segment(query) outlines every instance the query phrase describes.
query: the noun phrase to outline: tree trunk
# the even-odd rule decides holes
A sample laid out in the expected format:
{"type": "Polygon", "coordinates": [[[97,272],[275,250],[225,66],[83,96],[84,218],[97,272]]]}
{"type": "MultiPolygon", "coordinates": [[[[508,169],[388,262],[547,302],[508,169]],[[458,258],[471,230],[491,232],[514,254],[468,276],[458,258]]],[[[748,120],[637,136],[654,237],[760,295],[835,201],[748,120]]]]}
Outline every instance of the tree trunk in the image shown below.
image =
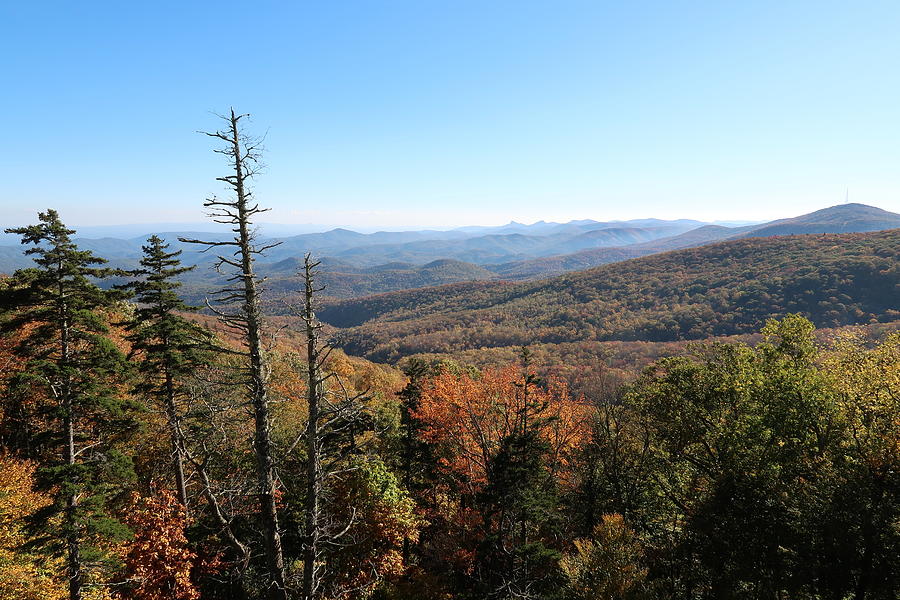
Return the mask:
{"type": "Polygon", "coordinates": [[[266,595],[270,600],[286,600],[283,554],[276,499],[276,478],[271,435],[271,418],[267,395],[268,373],[262,342],[262,322],[258,284],[253,271],[254,254],[259,254],[271,245],[258,249],[254,244],[254,235],[250,228],[253,215],[265,211],[251,202],[252,193],[246,185],[255,172],[252,166],[257,161],[256,146],[240,133],[238,123],[244,115],[236,115],[232,108],[230,117],[223,117],[228,123],[227,130],[206,134],[225,142],[225,149],[215,151],[231,158],[232,175],[216,178],[232,188],[235,195],[234,200],[222,201],[215,198],[208,199],[204,206],[213,207],[211,215],[216,222],[232,224],[235,238],[226,242],[178,238],[183,242],[204,244],[209,247],[220,246],[237,247],[231,257],[219,256],[217,267],[226,264],[237,271],[229,280],[228,287],[220,291],[225,297],[217,299],[221,303],[240,301],[239,312],[231,314],[215,311],[219,318],[230,327],[243,332],[248,357],[247,374],[248,401],[253,410],[254,422],[253,450],[256,464],[256,494],[259,504],[259,522],[264,538],[264,551],[268,576],[266,595]]]}
{"type": "Polygon", "coordinates": [[[242,154],[238,131],[238,119],[232,110],[231,119],[231,128],[235,174],[235,189],[237,196],[239,245],[244,290],[243,307],[250,360],[250,390],[255,422],[254,447],[257,466],[257,479],[260,513],[264,531],[266,560],[270,578],[268,596],[272,600],[286,600],[287,596],[284,581],[284,565],[275,494],[274,465],[270,432],[270,418],[266,386],[266,370],[264,362],[261,338],[261,320],[258,293],[252,267],[251,233],[248,226],[247,203],[244,182],[245,176],[242,163],[242,154]]]}
{"type": "MultiPolygon", "coordinates": [[[[66,506],[64,515],[66,531],[67,566],[69,585],[69,600],[82,600],[83,575],[80,557],[80,541],[77,532],[77,520],[76,515],[78,499],[74,489],[66,496],[66,506]]],[[[72,404],[70,399],[64,398],[63,402],[64,418],[64,428],[66,432],[67,440],[64,453],[65,464],[71,467],[75,465],[74,426],[71,414],[72,404]]],[[[74,486],[75,482],[70,480],[69,484],[74,486]]],[[[63,393],[67,395],[68,389],[63,393]]]]}
{"type": "MultiPolygon", "coordinates": [[[[175,472],[176,486],[179,501],[187,513],[188,507],[188,501],[184,468],[184,446],[176,407],[175,388],[171,371],[167,365],[165,374],[166,396],[166,412],[170,431],[173,456],[173,467],[175,472]]],[[[167,345],[167,339],[162,342],[167,345]]]]}
{"type": "Polygon", "coordinates": [[[308,256],[305,267],[305,307],[304,316],[306,324],[308,376],[308,422],[306,434],[307,468],[307,492],[305,512],[305,536],[303,580],[303,600],[313,600],[317,586],[315,578],[315,563],[319,533],[318,520],[319,486],[318,441],[318,433],[320,378],[318,370],[318,341],[313,322],[314,316],[312,305],[313,293],[312,277],[310,264],[308,256]]]}
{"type": "Polygon", "coordinates": [[[78,497],[76,489],[77,482],[74,478],[74,466],[76,462],[74,411],[74,405],[72,398],[70,377],[68,370],[70,359],[69,324],[64,278],[61,263],[58,267],[58,298],[60,334],[60,357],[58,363],[63,372],[60,390],[60,404],[63,411],[63,428],[66,441],[63,453],[63,461],[70,469],[67,482],[71,488],[67,495],[64,515],[66,542],[66,558],[69,593],[69,600],[82,600],[83,575],[80,554],[80,541],[77,530],[77,517],[78,497]]]}

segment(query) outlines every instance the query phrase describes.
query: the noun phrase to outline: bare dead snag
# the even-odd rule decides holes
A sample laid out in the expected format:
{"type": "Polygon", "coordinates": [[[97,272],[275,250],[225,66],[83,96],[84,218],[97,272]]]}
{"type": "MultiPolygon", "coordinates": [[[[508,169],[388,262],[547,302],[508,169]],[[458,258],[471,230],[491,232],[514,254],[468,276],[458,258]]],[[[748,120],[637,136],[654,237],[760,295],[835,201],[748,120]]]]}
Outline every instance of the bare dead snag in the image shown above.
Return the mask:
{"type": "Polygon", "coordinates": [[[333,348],[320,340],[321,326],[315,315],[316,294],[324,289],[315,287],[316,268],[319,264],[306,254],[302,275],[304,282],[302,316],[305,328],[307,347],[307,385],[308,423],[304,433],[288,448],[289,453],[303,438],[306,452],[306,503],[304,509],[302,600],[313,600],[322,596],[324,589],[324,563],[321,559],[325,548],[334,547],[351,528],[355,521],[355,511],[352,506],[350,517],[342,523],[328,517],[325,504],[325,497],[328,481],[353,468],[345,462],[348,456],[345,448],[333,447],[335,443],[326,444],[327,439],[333,439],[349,432],[365,429],[365,409],[361,401],[367,393],[349,394],[335,373],[326,373],[326,365],[333,348]]]}
{"type": "Polygon", "coordinates": [[[213,296],[223,309],[213,309],[223,324],[241,334],[245,345],[247,398],[252,408],[255,424],[253,447],[256,460],[257,495],[259,502],[259,516],[264,538],[264,549],[268,574],[268,597],[272,600],[286,600],[283,553],[276,500],[276,478],[271,435],[271,417],[267,393],[269,373],[262,342],[263,321],[260,306],[260,280],[253,272],[255,257],[277,244],[257,246],[252,228],[254,216],[264,211],[254,200],[247,182],[258,173],[260,166],[260,141],[246,136],[240,129],[240,121],[249,115],[237,115],[232,108],[230,115],[222,118],[228,123],[224,131],[207,132],[206,134],[223,142],[223,146],[215,151],[227,157],[234,172],[216,179],[231,188],[232,196],[228,199],[210,198],[204,204],[214,222],[232,225],[233,239],[225,241],[209,241],[179,238],[183,242],[205,245],[207,250],[214,248],[229,248],[233,250],[230,256],[218,255],[216,269],[230,271],[226,286],[213,296]],[[237,302],[240,308],[234,312],[226,306],[237,302]]]}

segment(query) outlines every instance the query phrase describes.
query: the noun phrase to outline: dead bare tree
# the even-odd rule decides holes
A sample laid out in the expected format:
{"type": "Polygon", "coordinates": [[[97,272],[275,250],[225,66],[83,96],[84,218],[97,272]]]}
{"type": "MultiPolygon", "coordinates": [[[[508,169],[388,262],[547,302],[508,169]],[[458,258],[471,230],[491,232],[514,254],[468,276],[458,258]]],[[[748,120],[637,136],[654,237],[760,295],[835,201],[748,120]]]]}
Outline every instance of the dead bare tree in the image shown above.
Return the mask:
{"type": "Polygon", "coordinates": [[[252,408],[255,424],[253,447],[256,460],[256,480],[260,522],[263,530],[265,559],[268,573],[267,596],[272,600],[287,600],[283,555],[276,499],[276,477],[271,434],[271,419],[268,396],[269,371],[263,346],[263,320],[260,307],[260,280],[254,273],[255,257],[278,244],[256,245],[253,217],[269,209],[260,208],[253,198],[249,182],[260,170],[260,141],[241,132],[240,121],[249,115],[237,113],[232,109],[229,116],[222,117],[227,124],[224,130],[204,133],[224,143],[214,151],[228,158],[232,172],[216,179],[229,187],[233,195],[226,199],[210,198],[204,204],[214,222],[232,225],[233,239],[220,241],[179,238],[183,242],[205,245],[204,252],[214,248],[228,248],[233,250],[230,256],[218,255],[215,266],[218,271],[230,273],[225,287],[214,294],[214,299],[222,308],[215,308],[207,301],[208,306],[225,326],[239,333],[244,343],[246,360],[244,371],[248,402],[252,408]],[[240,306],[236,311],[228,308],[233,304],[240,306]]]}
{"type": "Polygon", "coordinates": [[[325,548],[337,546],[354,524],[355,512],[351,506],[349,518],[342,522],[337,522],[329,516],[324,502],[329,480],[339,477],[353,468],[346,459],[360,448],[355,443],[355,434],[366,428],[365,406],[362,401],[367,392],[349,393],[337,375],[326,371],[326,364],[334,348],[320,340],[321,325],[315,315],[316,294],[324,289],[314,287],[317,264],[308,253],[304,260],[304,303],[301,313],[305,325],[307,348],[307,387],[308,419],[305,431],[290,447],[289,452],[303,439],[306,453],[306,501],[304,509],[303,564],[302,600],[313,600],[322,596],[324,563],[321,559],[325,548]]]}

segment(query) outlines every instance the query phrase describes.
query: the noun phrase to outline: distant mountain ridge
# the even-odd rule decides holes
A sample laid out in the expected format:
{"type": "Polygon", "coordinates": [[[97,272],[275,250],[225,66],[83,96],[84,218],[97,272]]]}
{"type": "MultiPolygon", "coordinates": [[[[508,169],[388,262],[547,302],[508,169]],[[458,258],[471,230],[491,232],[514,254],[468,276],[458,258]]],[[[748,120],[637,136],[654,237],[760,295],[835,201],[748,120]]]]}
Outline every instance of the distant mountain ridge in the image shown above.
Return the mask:
{"type": "Polygon", "coordinates": [[[671,250],[694,247],[731,239],[785,235],[857,233],[900,228],[900,215],[871,206],[855,203],[834,206],[796,217],[740,227],[727,227],[719,225],[705,225],[677,235],[625,246],[600,249],[591,249],[565,255],[514,262],[502,265],[495,270],[500,276],[521,279],[540,277],[575,270],[587,268],[671,250]]]}
{"type": "MultiPolygon", "coordinates": [[[[280,293],[297,286],[293,280],[301,259],[308,251],[321,260],[323,276],[327,277],[330,297],[349,298],[415,287],[491,279],[534,279],[678,249],[700,246],[724,240],[779,235],[860,232],[900,227],[900,215],[862,204],[843,204],[792,218],[735,227],[703,223],[687,219],[674,220],[642,219],[603,222],[586,219],[560,223],[540,221],[529,225],[513,222],[500,226],[476,226],[444,231],[430,230],[362,233],[343,228],[277,238],[261,236],[260,242],[280,241],[259,263],[259,271],[269,277],[272,288],[280,293]]],[[[220,240],[230,236],[227,230],[211,232],[185,230],[160,233],[176,249],[181,249],[183,262],[199,266],[184,278],[192,296],[200,299],[219,282],[209,267],[216,256],[215,250],[203,252],[196,246],[176,241],[180,237],[220,240]]],[[[79,246],[109,260],[113,267],[134,268],[140,258],[145,236],[88,238],[75,236],[79,246]]],[[[14,236],[6,236],[8,245],[0,245],[0,274],[31,265],[14,236]]]]}
{"type": "MultiPolygon", "coordinates": [[[[267,253],[264,262],[277,262],[311,252],[319,257],[327,257],[360,267],[370,267],[393,262],[401,262],[422,265],[441,259],[455,259],[482,265],[499,263],[577,251],[581,249],[634,243],[681,233],[702,224],[695,221],[638,220],[633,224],[626,222],[579,221],[564,224],[548,223],[450,230],[382,231],[366,234],[343,228],[284,237],[259,237],[260,243],[281,242],[267,253]]],[[[95,238],[83,237],[76,232],[75,239],[80,246],[110,260],[115,266],[130,267],[139,259],[146,236],[122,238],[104,237],[95,238]]],[[[154,233],[167,240],[172,248],[183,250],[182,260],[188,264],[208,264],[215,260],[215,252],[202,252],[199,246],[178,242],[179,237],[215,240],[227,239],[228,231],[171,231],[154,233]]],[[[0,249],[0,271],[10,271],[31,263],[18,252],[0,249]]],[[[6,235],[0,248],[18,248],[16,236],[6,235]]]]}
{"type": "Polygon", "coordinates": [[[798,217],[778,220],[757,226],[752,226],[742,237],[764,237],[774,235],[786,235],[832,233],[847,233],[886,230],[900,227],[900,214],[892,213],[879,208],[857,203],[848,203],[823,209],[798,217]]]}

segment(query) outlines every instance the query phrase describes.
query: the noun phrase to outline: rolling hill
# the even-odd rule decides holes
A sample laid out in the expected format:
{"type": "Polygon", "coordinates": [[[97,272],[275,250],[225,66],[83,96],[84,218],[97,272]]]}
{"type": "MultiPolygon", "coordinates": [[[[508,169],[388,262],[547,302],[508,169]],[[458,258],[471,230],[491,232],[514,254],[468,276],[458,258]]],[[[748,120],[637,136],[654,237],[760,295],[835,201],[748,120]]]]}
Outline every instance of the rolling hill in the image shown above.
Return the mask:
{"type": "MultiPolygon", "coordinates": [[[[334,259],[326,259],[320,262],[318,284],[324,285],[323,298],[351,298],[397,290],[426,287],[465,281],[474,281],[496,278],[493,273],[477,265],[449,259],[438,260],[421,266],[405,263],[390,263],[366,269],[353,266],[334,259]]],[[[301,280],[297,275],[303,264],[302,259],[291,258],[270,264],[259,264],[257,272],[266,279],[263,288],[263,300],[266,311],[272,314],[282,314],[289,311],[288,305],[297,301],[297,295],[302,286],[301,280]]],[[[182,275],[183,285],[179,292],[188,303],[197,306],[203,305],[205,296],[225,285],[225,278],[211,270],[200,267],[192,272],[182,275]]],[[[122,282],[118,280],[109,284],[122,282]]]]}
{"type": "MultiPolygon", "coordinates": [[[[493,273],[477,265],[450,259],[442,259],[420,266],[404,263],[391,263],[367,269],[348,266],[341,267],[337,261],[326,261],[320,266],[318,280],[325,288],[323,295],[327,297],[340,298],[351,298],[369,294],[376,294],[390,291],[441,285],[458,282],[491,279],[495,277],[493,273]]],[[[275,301],[284,296],[292,296],[300,287],[300,281],[296,276],[296,269],[278,276],[271,269],[265,268],[260,271],[266,276],[267,302],[275,301]]],[[[273,306],[273,312],[277,312],[278,308],[273,306]]]]}
{"type": "Polygon", "coordinates": [[[828,327],[900,320],[900,229],[882,232],[815,236],[794,236],[742,239],[644,257],[532,282],[476,282],[390,293],[334,303],[319,312],[321,319],[343,329],[340,342],[350,352],[381,360],[392,360],[408,354],[538,343],[619,340],[675,341],[754,332],[769,318],[795,312],[806,315],[818,325],[828,327]]]}

